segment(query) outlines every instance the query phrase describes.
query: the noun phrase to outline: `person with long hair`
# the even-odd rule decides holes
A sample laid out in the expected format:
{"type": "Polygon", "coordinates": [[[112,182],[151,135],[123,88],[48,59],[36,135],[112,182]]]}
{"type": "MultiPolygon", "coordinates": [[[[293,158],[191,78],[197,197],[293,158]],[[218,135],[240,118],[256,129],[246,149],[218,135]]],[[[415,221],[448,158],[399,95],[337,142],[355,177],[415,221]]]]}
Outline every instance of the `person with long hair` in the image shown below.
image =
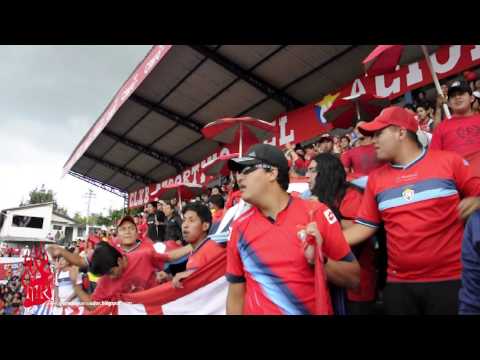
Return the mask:
{"type": "MultiPolygon", "coordinates": [[[[310,182],[311,193],[319,201],[329,207],[340,222],[344,230],[353,224],[357,210],[360,206],[362,198],[362,189],[348,182],[346,173],[342,163],[334,154],[324,153],[315,157],[310,164],[307,172],[310,182]]],[[[345,289],[331,286],[332,302],[337,313],[341,314],[346,313],[353,315],[367,315],[373,313],[376,295],[376,271],[374,261],[374,245],[371,240],[351,248],[360,264],[360,286],[356,289],[349,289],[346,294],[347,300],[345,304],[345,289]]]]}

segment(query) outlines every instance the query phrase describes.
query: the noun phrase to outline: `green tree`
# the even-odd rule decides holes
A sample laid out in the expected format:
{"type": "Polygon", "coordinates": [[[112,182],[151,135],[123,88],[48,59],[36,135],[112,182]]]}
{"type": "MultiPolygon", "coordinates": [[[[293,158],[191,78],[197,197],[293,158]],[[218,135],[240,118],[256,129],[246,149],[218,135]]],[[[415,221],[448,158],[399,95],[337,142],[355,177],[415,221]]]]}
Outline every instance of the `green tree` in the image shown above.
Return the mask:
{"type": "Polygon", "coordinates": [[[57,195],[50,189],[46,189],[44,184],[39,188],[37,187],[29,192],[29,198],[25,204],[23,198],[20,206],[26,205],[46,203],[49,202],[53,202],[53,207],[54,211],[58,213],[63,215],[68,216],[68,212],[67,209],[58,206],[58,203],[55,197],[57,195]]]}
{"type": "Polygon", "coordinates": [[[78,212],[77,211],[74,215],[73,220],[75,220],[76,223],[81,224],[86,224],[86,218],[81,216],[82,215],[78,212]]]}

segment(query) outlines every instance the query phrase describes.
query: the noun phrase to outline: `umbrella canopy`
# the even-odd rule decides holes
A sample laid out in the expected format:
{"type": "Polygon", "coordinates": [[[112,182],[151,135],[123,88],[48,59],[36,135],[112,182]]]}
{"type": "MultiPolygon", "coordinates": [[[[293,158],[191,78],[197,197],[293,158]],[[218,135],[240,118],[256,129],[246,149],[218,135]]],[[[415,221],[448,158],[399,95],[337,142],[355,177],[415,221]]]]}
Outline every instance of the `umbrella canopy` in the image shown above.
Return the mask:
{"type": "MultiPolygon", "coordinates": [[[[382,74],[394,71],[396,66],[401,62],[402,55],[404,55],[405,45],[378,45],[363,61],[363,63],[366,67],[366,71],[368,75],[375,75],[382,74]]],[[[433,69],[429,54],[429,49],[424,45],[420,45],[422,51],[437,91],[437,94],[443,97],[443,95],[437,75],[433,69]]],[[[452,118],[447,105],[444,102],[443,107],[444,111],[448,118],[452,118]]]]}
{"type": "Polygon", "coordinates": [[[229,144],[239,141],[239,153],[242,154],[246,138],[250,138],[249,142],[253,141],[252,145],[263,141],[275,135],[276,127],[272,124],[262,120],[249,117],[242,117],[238,118],[225,118],[217,120],[206,125],[202,130],[203,135],[208,138],[218,142],[229,144]]]}
{"type": "Polygon", "coordinates": [[[177,183],[165,186],[160,191],[158,197],[159,199],[166,200],[172,199],[178,195],[179,199],[179,203],[181,204],[182,200],[188,200],[196,196],[201,196],[203,187],[199,184],[187,183],[177,183]]]}
{"type": "Polygon", "coordinates": [[[231,153],[233,154],[222,155],[213,161],[207,164],[204,168],[204,174],[214,176],[219,175],[224,176],[228,176],[230,171],[228,167],[228,160],[232,159],[233,158],[239,157],[239,153],[231,153]]]}

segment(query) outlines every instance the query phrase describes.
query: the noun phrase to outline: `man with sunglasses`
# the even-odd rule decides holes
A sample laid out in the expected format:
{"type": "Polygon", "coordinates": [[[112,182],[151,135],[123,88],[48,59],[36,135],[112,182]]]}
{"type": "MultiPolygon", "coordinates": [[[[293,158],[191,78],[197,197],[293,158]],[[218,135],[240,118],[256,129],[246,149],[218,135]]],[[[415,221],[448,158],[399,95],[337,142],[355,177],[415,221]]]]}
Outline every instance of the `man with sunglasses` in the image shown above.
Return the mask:
{"type": "Polygon", "coordinates": [[[461,247],[464,225],[463,219],[473,211],[461,199],[466,196],[480,196],[480,178],[473,176],[469,164],[458,155],[452,152],[428,150],[422,147],[417,138],[418,123],[412,113],[394,105],[384,110],[374,121],[360,126],[359,130],[366,135],[372,135],[378,159],[390,162],[370,173],[367,185],[355,224],[344,231],[348,243],[353,246],[373,236],[382,222],[386,230],[388,259],[387,284],[384,290],[385,313],[392,315],[452,315],[457,314],[461,272],[461,247]]]}
{"type": "MultiPolygon", "coordinates": [[[[302,234],[313,236],[322,250],[319,255],[326,259],[325,270],[328,280],[345,287],[356,287],[359,282],[359,266],[343,236],[338,222],[330,209],[318,202],[313,202],[290,196],[287,192],[289,184],[289,169],[287,160],[279,148],[266,144],[258,144],[251,147],[244,157],[229,160],[229,168],[236,173],[242,199],[252,205],[251,209],[241,215],[233,224],[231,236],[227,246],[227,266],[226,277],[230,284],[227,301],[227,314],[270,314],[312,314],[316,312],[315,274],[315,270],[306,259],[302,234]]],[[[330,302],[328,294],[321,301],[330,302]]]]}

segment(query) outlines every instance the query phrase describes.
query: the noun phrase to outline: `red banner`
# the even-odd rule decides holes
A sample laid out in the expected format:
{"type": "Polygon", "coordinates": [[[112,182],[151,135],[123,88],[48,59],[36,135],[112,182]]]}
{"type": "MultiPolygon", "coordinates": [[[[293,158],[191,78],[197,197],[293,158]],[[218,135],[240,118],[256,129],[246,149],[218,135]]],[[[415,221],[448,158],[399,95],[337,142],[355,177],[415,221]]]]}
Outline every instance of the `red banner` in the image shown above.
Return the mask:
{"type": "MultiPolygon", "coordinates": [[[[392,73],[370,77],[365,76],[356,79],[337,91],[327,95],[320,101],[290,112],[279,115],[274,122],[278,129],[278,136],[271,139],[268,143],[278,146],[283,146],[288,143],[297,143],[309,140],[336,127],[349,127],[354,117],[354,111],[347,112],[331,123],[326,123],[324,116],[327,112],[346,104],[344,97],[366,93],[370,93],[382,98],[394,99],[410,91],[432,83],[432,78],[427,66],[425,59],[402,67],[392,73]]],[[[452,76],[470,68],[480,65],[480,45],[454,45],[441,47],[431,57],[433,67],[440,79],[452,76]]],[[[187,182],[204,184],[206,177],[203,172],[205,165],[222,155],[237,151],[237,147],[233,145],[221,147],[207,159],[186,170],[177,176],[141,189],[129,194],[129,208],[142,206],[155,198],[151,193],[158,194],[163,186],[179,182],[187,182]]]]}

